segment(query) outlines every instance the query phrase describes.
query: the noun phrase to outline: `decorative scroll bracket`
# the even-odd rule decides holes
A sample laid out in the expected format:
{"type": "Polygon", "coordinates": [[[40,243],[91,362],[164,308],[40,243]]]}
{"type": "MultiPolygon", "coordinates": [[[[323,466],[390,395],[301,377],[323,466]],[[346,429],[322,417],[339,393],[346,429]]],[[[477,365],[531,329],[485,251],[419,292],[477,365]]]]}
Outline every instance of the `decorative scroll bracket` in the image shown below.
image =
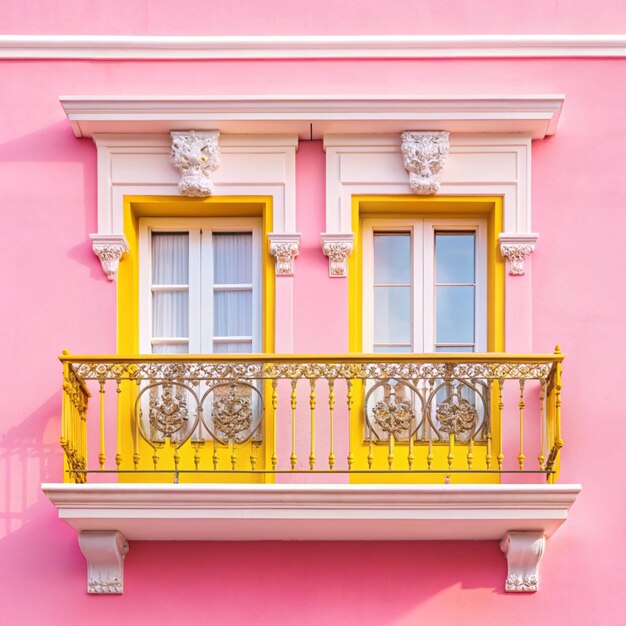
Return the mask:
{"type": "Polygon", "coordinates": [[[410,174],[410,186],[412,191],[419,195],[431,195],[439,192],[440,184],[438,173],[444,165],[449,152],[449,131],[408,131],[401,134],[401,150],[405,168],[410,174]]]}
{"type": "Polygon", "coordinates": [[[181,178],[177,188],[182,196],[193,197],[210,197],[213,192],[213,184],[210,177],[212,172],[218,168],[220,164],[219,131],[207,131],[199,133],[192,131],[187,132],[171,131],[171,161],[181,174],[181,178]]]}
{"type": "Polygon", "coordinates": [[[544,553],[546,540],[543,532],[508,532],[500,542],[500,548],[506,557],[508,565],[508,572],[505,587],[505,592],[537,592],[539,584],[539,563],[544,553]]]}
{"type": "Polygon", "coordinates": [[[347,276],[347,260],[353,250],[353,241],[354,237],[353,233],[338,234],[322,233],[321,238],[323,254],[329,258],[329,276],[332,278],[347,276]]]}
{"type": "Polygon", "coordinates": [[[91,594],[123,594],[123,567],[124,559],[128,551],[128,543],[122,533],[118,531],[81,531],[78,538],[80,548],[87,560],[88,568],[88,584],[87,591],[91,594]]]}
{"type": "Polygon", "coordinates": [[[90,234],[93,250],[100,260],[104,272],[108,279],[112,281],[116,280],[120,261],[122,257],[129,249],[127,242],[124,235],[110,235],[90,234]]]}
{"type": "Polygon", "coordinates": [[[270,233],[268,236],[270,248],[270,254],[275,258],[276,266],[275,275],[293,276],[294,272],[295,262],[295,257],[299,254],[301,237],[299,233],[293,234],[288,234],[270,233]]]}
{"type": "Polygon", "coordinates": [[[501,253],[510,263],[509,274],[513,276],[520,276],[525,274],[524,261],[529,255],[533,253],[538,236],[537,234],[532,233],[527,235],[514,235],[500,234],[499,240],[501,253]]]}

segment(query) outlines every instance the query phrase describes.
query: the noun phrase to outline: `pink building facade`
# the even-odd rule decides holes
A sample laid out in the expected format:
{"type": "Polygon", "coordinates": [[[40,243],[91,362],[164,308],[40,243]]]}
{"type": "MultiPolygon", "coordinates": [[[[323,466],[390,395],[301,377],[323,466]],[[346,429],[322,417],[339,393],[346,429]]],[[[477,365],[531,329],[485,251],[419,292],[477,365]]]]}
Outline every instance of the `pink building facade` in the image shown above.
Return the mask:
{"type": "MultiPolygon", "coordinates": [[[[6,624],[197,622],[233,624],[411,624],[416,623],[525,624],[550,618],[566,624],[621,624],[623,617],[624,506],[620,354],[626,349],[624,267],[626,124],[624,3],[556,3],[481,2],[409,3],[342,2],[202,3],[192,0],[181,4],[8,2],[0,21],[0,162],[4,334],[0,559],[5,573],[1,591],[6,624]],[[269,473],[193,475],[193,450],[180,450],[189,473],[152,475],[149,449],[133,466],[139,432],[123,415],[131,392],[109,371],[100,415],[98,375],[91,377],[84,451],[88,469],[108,469],[78,486],[58,439],[72,437],[59,354],[135,356],[158,352],[154,318],[141,318],[159,280],[145,275],[150,256],[142,264],[142,232],[181,232],[180,220],[202,233],[259,232],[250,277],[230,290],[259,296],[252,331],[223,334],[250,337],[251,351],[331,364],[358,354],[406,353],[400,362],[429,364],[434,347],[488,369],[457,382],[490,380],[477,420],[492,424],[437,444],[429,476],[429,425],[415,426],[415,465],[403,465],[414,444],[383,433],[374,461],[405,473],[367,475],[367,391],[381,380],[403,378],[383,373],[354,384],[354,407],[346,410],[346,377],[336,379],[336,409],[326,380],[317,381],[317,397],[301,382],[293,431],[288,375],[277,382],[274,417],[271,377],[245,393],[261,398],[259,442],[240,446],[238,461],[269,473]],[[400,282],[377,280],[376,237],[411,235],[411,345],[377,339],[376,287],[399,289],[400,282]],[[460,281],[438,279],[438,258],[427,243],[417,256],[417,231],[426,243],[449,234],[473,237],[473,276],[460,281]],[[437,288],[472,287],[472,341],[440,339],[437,288]],[[204,157],[177,158],[171,131],[189,145],[191,130],[202,143],[204,157]],[[123,575],[123,592],[101,579],[86,592],[86,555],[96,575],[123,575]],[[535,576],[541,560],[539,590],[506,590],[511,575],[535,576]],[[192,196],[179,183],[191,161],[198,167],[195,183],[213,186],[192,196]],[[468,356],[472,352],[498,354],[507,376],[468,356]],[[76,531],[106,532],[101,546],[87,533],[81,554],[76,531]],[[352,453],[360,473],[349,474],[345,459],[352,453]],[[523,382],[528,363],[541,373],[523,382]],[[317,426],[311,426],[309,410],[317,401],[317,426]],[[431,154],[419,141],[444,144],[431,154]],[[290,453],[301,472],[289,476],[290,453]],[[124,560],[122,536],[127,534],[131,548],[124,560]],[[134,505],[153,498],[151,511],[134,505]],[[306,474],[309,465],[330,471],[306,474]],[[99,449],[100,424],[107,442],[99,449]]],[[[195,338],[191,329],[186,340],[193,354],[223,352],[195,338]]],[[[158,447],[160,467],[172,468],[169,445],[158,447]]],[[[380,313],[392,328],[401,298],[380,313]]],[[[207,446],[195,468],[213,466],[207,446]]],[[[219,467],[230,469],[230,451],[224,445],[219,467]]],[[[427,377],[413,377],[418,396],[427,377]]],[[[210,310],[217,319],[216,281],[210,310]]]]}

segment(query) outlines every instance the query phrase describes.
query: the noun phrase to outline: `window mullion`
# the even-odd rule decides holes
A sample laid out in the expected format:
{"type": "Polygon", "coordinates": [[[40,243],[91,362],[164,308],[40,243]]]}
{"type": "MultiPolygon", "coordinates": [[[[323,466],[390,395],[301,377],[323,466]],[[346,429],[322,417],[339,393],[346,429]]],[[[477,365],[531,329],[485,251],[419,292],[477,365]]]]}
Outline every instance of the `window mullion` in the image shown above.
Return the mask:
{"type": "Polygon", "coordinates": [[[200,229],[190,229],[189,231],[189,353],[202,353],[202,347],[200,334],[201,320],[201,283],[202,279],[201,256],[201,233],[200,229]]]}

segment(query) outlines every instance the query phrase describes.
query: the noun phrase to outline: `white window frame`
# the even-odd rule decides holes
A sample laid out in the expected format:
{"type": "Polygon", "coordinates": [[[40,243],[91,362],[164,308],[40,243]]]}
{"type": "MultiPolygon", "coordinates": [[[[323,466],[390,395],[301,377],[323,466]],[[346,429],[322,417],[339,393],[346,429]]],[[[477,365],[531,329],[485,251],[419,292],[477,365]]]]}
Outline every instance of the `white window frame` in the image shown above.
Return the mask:
{"type": "MultiPolygon", "coordinates": [[[[262,347],[262,227],[260,218],[221,217],[209,218],[140,218],[139,223],[139,296],[140,353],[152,354],[152,281],[151,232],[189,232],[189,354],[213,354],[214,329],[213,318],[213,303],[215,288],[213,281],[213,257],[212,234],[222,232],[252,232],[252,352],[259,353],[262,347]],[[209,274],[210,282],[203,279],[203,270],[209,274]],[[201,323],[208,319],[209,323],[201,323]]],[[[219,342],[234,342],[242,338],[232,337],[222,337],[219,342]]],[[[159,342],[167,343],[167,337],[159,342]]]]}
{"type": "Polygon", "coordinates": [[[475,352],[486,352],[487,324],[487,220],[472,218],[452,219],[440,218],[436,219],[418,218],[366,218],[362,222],[363,285],[363,332],[362,339],[364,352],[372,352],[374,341],[374,302],[373,298],[374,284],[374,232],[379,231],[391,232],[411,232],[412,282],[413,287],[412,300],[411,333],[414,353],[430,353],[435,351],[435,304],[434,289],[435,269],[434,248],[435,234],[438,230],[445,231],[474,231],[476,235],[475,343],[475,352]],[[418,242],[422,250],[416,250],[418,242]]]}

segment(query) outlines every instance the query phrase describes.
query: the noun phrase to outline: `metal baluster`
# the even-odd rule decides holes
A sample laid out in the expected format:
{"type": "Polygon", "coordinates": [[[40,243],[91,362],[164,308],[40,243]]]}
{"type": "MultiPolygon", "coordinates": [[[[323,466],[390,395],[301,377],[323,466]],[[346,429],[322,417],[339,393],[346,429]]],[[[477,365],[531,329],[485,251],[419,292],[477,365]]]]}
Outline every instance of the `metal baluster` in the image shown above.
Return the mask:
{"type": "Polygon", "coordinates": [[[450,432],[449,437],[449,448],[447,458],[448,462],[448,466],[450,470],[453,468],[454,459],[455,459],[454,453],[455,439],[455,434],[450,432]]]}
{"type": "Polygon", "coordinates": [[[122,413],[123,409],[121,387],[121,379],[117,377],[116,382],[117,406],[117,436],[115,461],[118,472],[123,460],[121,451],[122,451],[123,440],[122,427],[122,413]]]}
{"type": "Polygon", "coordinates": [[[277,379],[273,379],[271,384],[272,388],[271,405],[272,403],[272,417],[273,439],[273,444],[271,460],[272,468],[275,471],[277,467],[277,417],[278,395],[277,391],[278,381],[277,379]]]}
{"type": "Polygon", "coordinates": [[[106,379],[99,379],[99,397],[100,401],[99,406],[99,415],[100,437],[100,449],[98,458],[99,460],[100,470],[104,469],[106,459],[105,450],[105,418],[104,414],[105,410],[105,387],[106,379]]]}
{"type": "Polygon", "coordinates": [[[541,450],[538,459],[540,470],[544,470],[545,456],[545,444],[546,434],[545,421],[546,411],[545,413],[546,379],[541,379],[540,400],[540,409],[541,431],[541,450]]]}
{"type": "MultiPolygon", "coordinates": [[[[134,431],[133,454],[133,466],[136,471],[139,465],[140,459],[139,450],[139,425],[140,415],[135,410],[134,419],[134,431]]],[[[136,381],[137,389],[141,384],[141,379],[138,378],[136,381]]]]}
{"type": "Polygon", "coordinates": [[[216,470],[218,469],[219,463],[218,442],[214,437],[212,441],[213,452],[212,457],[213,469],[216,470]]]}
{"type": "Polygon", "coordinates": [[[309,462],[310,470],[314,470],[316,458],[315,453],[315,418],[316,398],[315,385],[316,381],[312,378],[310,381],[310,431],[311,429],[310,438],[310,449],[309,462]]]}
{"type": "Polygon", "coordinates": [[[387,458],[389,471],[393,469],[394,455],[394,448],[395,438],[393,433],[389,433],[388,446],[388,454],[387,458]]]}
{"type": "Polygon", "coordinates": [[[333,471],[335,463],[334,446],[334,411],[335,401],[334,382],[333,378],[328,380],[329,394],[329,400],[328,398],[329,406],[329,455],[328,459],[329,467],[333,471]]]}
{"type": "Polygon", "coordinates": [[[291,469],[294,470],[297,464],[296,443],[296,418],[297,396],[296,385],[297,387],[297,379],[291,379],[291,386],[292,389],[290,398],[291,400],[291,452],[290,459],[291,469]]]}
{"type": "Polygon", "coordinates": [[[236,469],[237,462],[238,460],[236,452],[236,446],[234,438],[233,438],[231,442],[231,454],[230,461],[231,459],[232,470],[236,469]]]}
{"type": "Polygon", "coordinates": [[[473,433],[470,433],[470,438],[468,444],[467,461],[468,469],[472,469],[473,462],[474,458],[473,449],[473,433]]]}
{"type": "Polygon", "coordinates": [[[524,454],[524,410],[525,406],[524,399],[524,394],[525,380],[521,379],[519,380],[520,392],[520,398],[518,406],[519,408],[519,452],[518,457],[519,469],[521,472],[524,468],[525,455],[524,454]]]}
{"type": "Polygon", "coordinates": [[[354,456],[352,450],[352,416],[353,394],[353,384],[351,379],[346,379],[347,387],[347,396],[348,418],[348,432],[349,436],[348,447],[348,454],[347,458],[348,470],[351,470],[354,460],[354,456]]]}
{"type": "Polygon", "coordinates": [[[500,378],[498,381],[498,413],[499,435],[499,452],[497,456],[498,468],[502,472],[504,459],[503,448],[503,432],[504,428],[503,419],[503,410],[504,406],[502,397],[503,393],[504,379],[500,378]]]}

